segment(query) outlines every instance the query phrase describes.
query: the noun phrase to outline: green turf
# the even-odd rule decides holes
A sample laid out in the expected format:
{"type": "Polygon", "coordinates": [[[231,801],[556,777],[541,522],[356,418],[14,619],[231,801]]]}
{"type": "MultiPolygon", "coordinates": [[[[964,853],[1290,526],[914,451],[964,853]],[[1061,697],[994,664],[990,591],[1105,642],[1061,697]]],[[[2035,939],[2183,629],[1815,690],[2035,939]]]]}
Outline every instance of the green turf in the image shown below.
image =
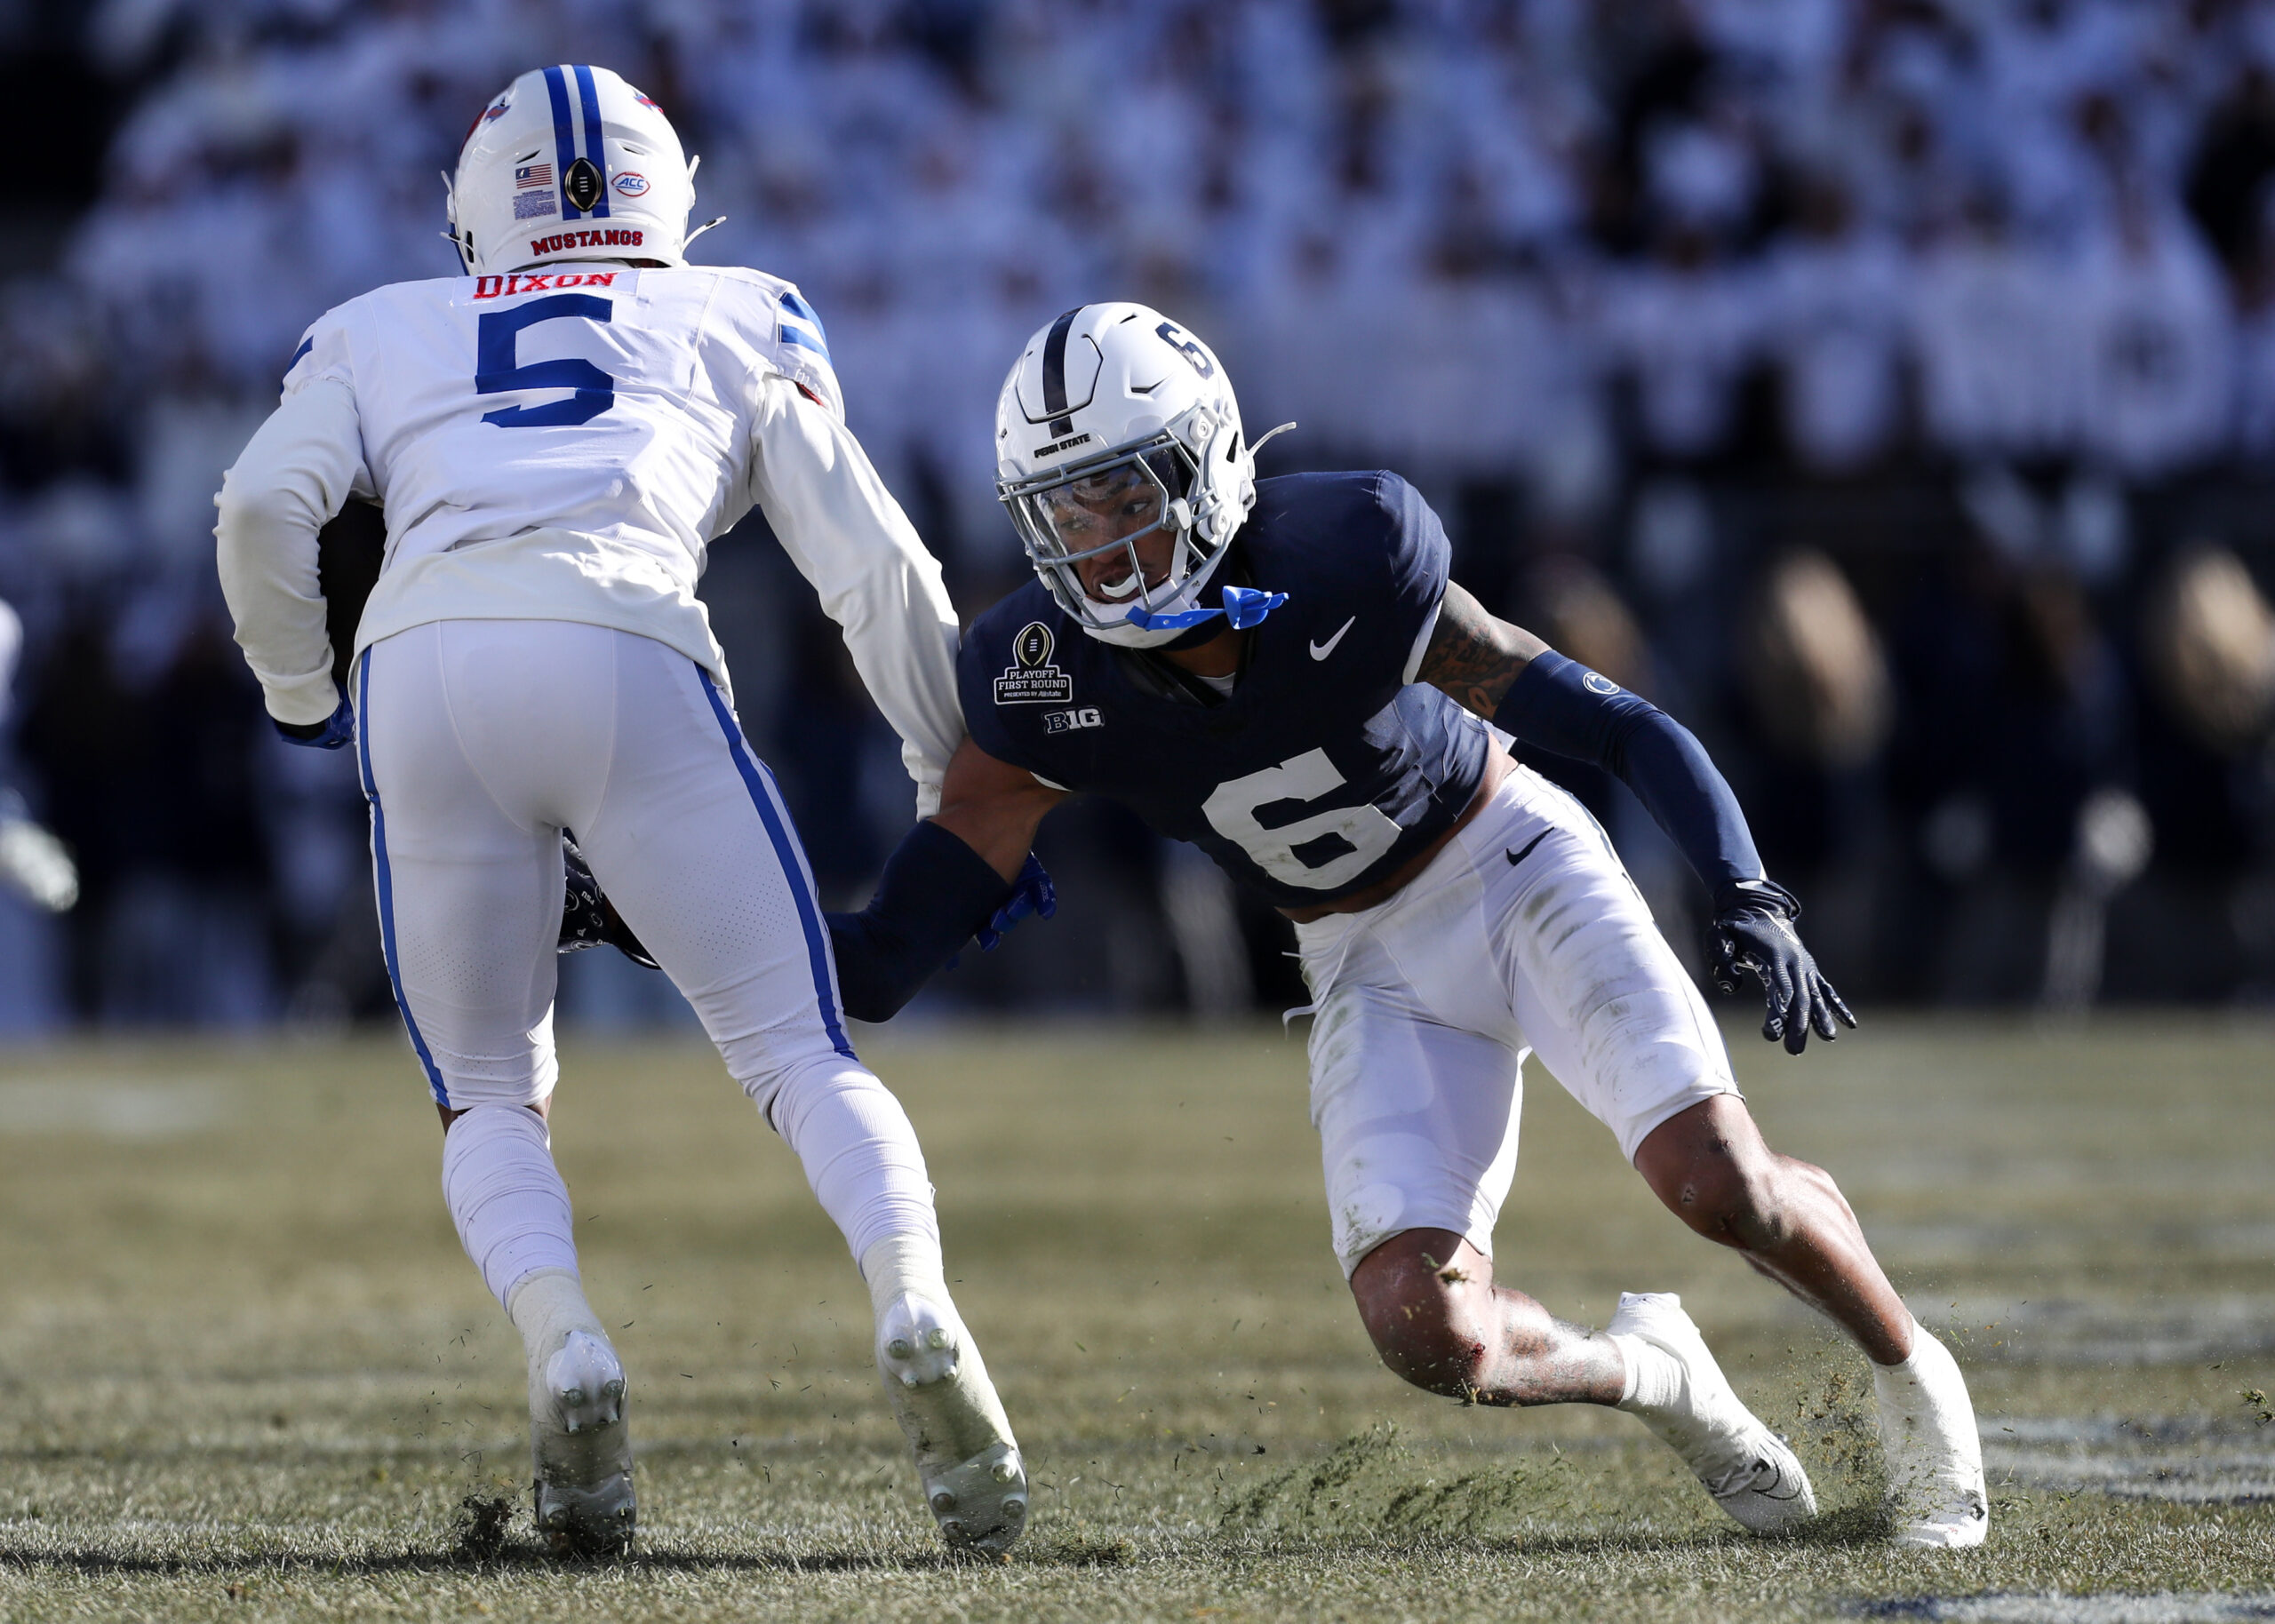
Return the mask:
{"type": "Polygon", "coordinates": [[[563,1566],[540,1555],[525,1512],[519,1346],[459,1252],[438,1195],[436,1125],[401,1042],[239,1047],[172,1042],[0,1054],[0,1617],[799,1618],[1788,1619],[1840,1615],[1876,1599],[2002,1593],[2275,1591],[2275,1429],[2242,1394],[2275,1388],[2275,1204],[2268,1027],[2109,1022],[2079,1028],[1886,1021],[1799,1063],[1734,1032],[1743,1073],[1773,1142],[1833,1168],[1918,1312],[1955,1330],[1992,1446],[1994,1532],[1978,1554],[1896,1555],[1876,1537],[1864,1365],[1768,1286],[1660,1213],[1595,1124],[1536,1074],[1519,1176],[1497,1244],[1499,1272],[1569,1317],[1601,1323],[1620,1289],[1679,1289],[1744,1393],[1793,1435],[1832,1513],[1817,1536],[1768,1544],[1740,1535],[1630,1420],[1605,1411],[1467,1409],[1407,1389],[1372,1359],[1329,1250],[1299,1045],[1276,1032],[1061,1029],[870,1035],[866,1053],[908,1103],[931,1159],[962,1310],[984,1344],[1036,1477],[1033,1533],[1004,1566],[944,1561],[868,1365],[866,1296],[792,1160],[700,1048],[567,1046],[555,1143],[579,1208],[587,1284],[633,1376],[643,1532],[628,1561],[563,1566]],[[514,1512],[502,1528],[467,1509],[502,1495],[514,1512]]]}

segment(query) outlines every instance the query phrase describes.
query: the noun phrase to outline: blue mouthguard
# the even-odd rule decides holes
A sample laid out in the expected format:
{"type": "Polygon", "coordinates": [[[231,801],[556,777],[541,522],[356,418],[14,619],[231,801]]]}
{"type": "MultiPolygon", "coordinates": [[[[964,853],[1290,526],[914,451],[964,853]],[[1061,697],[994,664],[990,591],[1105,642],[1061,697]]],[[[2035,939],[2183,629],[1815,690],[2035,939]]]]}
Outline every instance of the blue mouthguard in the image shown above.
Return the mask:
{"type": "Polygon", "coordinates": [[[1272,593],[1228,585],[1222,589],[1222,607],[1154,614],[1133,607],[1125,617],[1127,622],[1145,630],[1179,630],[1196,625],[1220,614],[1225,616],[1233,629],[1247,629],[1262,622],[1267,615],[1288,601],[1286,593],[1272,593]]]}

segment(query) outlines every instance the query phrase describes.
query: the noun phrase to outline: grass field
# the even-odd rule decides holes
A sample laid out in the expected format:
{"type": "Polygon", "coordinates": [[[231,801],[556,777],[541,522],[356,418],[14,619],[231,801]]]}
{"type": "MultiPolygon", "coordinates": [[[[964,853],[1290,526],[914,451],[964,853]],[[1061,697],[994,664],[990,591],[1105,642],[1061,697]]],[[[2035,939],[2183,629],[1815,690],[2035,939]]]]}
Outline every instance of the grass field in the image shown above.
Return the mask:
{"type": "Polygon", "coordinates": [[[643,1535],[627,1561],[561,1565],[541,1555],[527,1519],[519,1346],[458,1249],[439,1198],[436,1126],[401,1042],[235,1047],[174,1042],[0,1053],[0,1617],[49,1618],[1268,1619],[2275,1618],[2275,1425],[2247,1393],[2275,1389],[2275,1075],[2267,1026],[2109,1023],[2065,1029],[1887,1020],[1798,1063],[1734,1031],[1742,1073],[1774,1143],[1834,1168],[1914,1310],[1960,1345],[1987,1438],[1995,1524],[1986,1548],[1961,1556],[1892,1553],[1878,1538],[1864,1365],[1776,1292],[1658,1211],[1600,1129],[1537,1072],[1497,1267],[1565,1316],[1601,1324],[1620,1289],[1679,1289],[1756,1409],[1791,1430],[1832,1513],[1812,1537],[1765,1544],[1739,1534],[1633,1422],[1609,1411],[1467,1409],[1407,1389],[1373,1360],[1328,1249],[1300,1045],[1267,1028],[1220,1031],[1073,1029],[872,1034],[866,1055],[908,1103],[932,1161],[962,1309],[983,1342],[1036,1476],[1033,1534],[1002,1566],[944,1560],[868,1363],[866,1296],[791,1158],[699,1047],[567,1046],[555,1140],[577,1202],[588,1286],[632,1373],[643,1535]],[[501,1495],[514,1509],[503,1527],[467,1509],[501,1495]]]}

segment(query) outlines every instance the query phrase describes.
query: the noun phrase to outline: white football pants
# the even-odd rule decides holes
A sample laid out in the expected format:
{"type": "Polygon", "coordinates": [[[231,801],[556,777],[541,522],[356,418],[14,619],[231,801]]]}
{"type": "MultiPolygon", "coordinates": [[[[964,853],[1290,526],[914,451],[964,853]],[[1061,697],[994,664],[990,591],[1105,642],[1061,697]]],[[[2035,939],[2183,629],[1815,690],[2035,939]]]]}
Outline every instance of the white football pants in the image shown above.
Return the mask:
{"type": "Polygon", "coordinates": [[[1725,1047],[1699,992],[1672,951],[1598,824],[1570,795],[1520,765],[1421,873],[1381,905],[1297,926],[1302,964],[1316,1009],[1310,1043],[1313,1120],[1321,1135],[1334,1246],[1347,1276],[1373,1247],[1407,1229],[1453,1230],[1491,1256],[1495,1223],[1516,1168],[1523,1059],[1536,1053],[1567,1091],[1613,1132],[1629,1160],[1652,1129],[1703,1098],[1737,1092],[1725,1047]]]}
{"type": "Polygon", "coordinates": [[[724,696],[706,672],[660,642],[620,631],[557,621],[459,620],[432,623],[388,637],[365,651],[357,678],[358,748],[371,816],[377,893],[386,961],[410,1038],[436,1102],[449,1108],[532,1104],[550,1095],[558,1076],[551,1020],[563,881],[560,832],[571,829],[611,900],[695,1009],[731,1074],[793,1148],[857,1257],[886,1234],[938,1234],[920,1150],[900,1104],[857,1059],[843,1030],[829,943],[803,854],[770,775],[750,750],[724,696]]]}

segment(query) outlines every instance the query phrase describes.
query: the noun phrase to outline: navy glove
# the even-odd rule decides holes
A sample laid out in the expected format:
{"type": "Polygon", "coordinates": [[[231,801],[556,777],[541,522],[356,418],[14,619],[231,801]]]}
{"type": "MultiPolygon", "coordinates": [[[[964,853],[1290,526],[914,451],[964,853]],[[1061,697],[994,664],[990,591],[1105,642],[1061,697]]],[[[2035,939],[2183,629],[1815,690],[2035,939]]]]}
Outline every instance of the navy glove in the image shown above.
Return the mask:
{"type": "Polygon", "coordinates": [[[1854,1030],[1856,1019],[1819,969],[1792,924],[1800,912],[1797,900],[1772,881],[1739,881],[1712,920],[1713,978],[1719,989],[1728,994],[1739,991],[1739,972],[1750,972],[1760,980],[1767,1005],[1762,1036],[1768,1042],[1782,1039],[1789,1055],[1801,1055],[1811,1031],[1828,1042],[1835,1039],[1834,1018],[1854,1030]]]}
{"type": "Polygon", "coordinates": [[[974,938],[983,951],[992,951],[1018,920],[1031,916],[1047,919],[1055,916],[1057,907],[1055,884],[1039,859],[1030,851],[1013,883],[1013,891],[994,912],[987,924],[974,932],[974,938]]]}
{"type": "Polygon", "coordinates": [[[564,834],[563,840],[565,888],[563,911],[558,940],[558,952],[566,953],[603,944],[613,946],[637,965],[652,969],[660,967],[608,900],[574,841],[564,834]]]}
{"type": "Polygon", "coordinates": [[[290,724],[272,719],[273,726],[287,744],[310,748],[335,750],[351,744],[355,738],[355,720],[351,704],[343,697],[330,717],[322,724],[290,724]]]}

